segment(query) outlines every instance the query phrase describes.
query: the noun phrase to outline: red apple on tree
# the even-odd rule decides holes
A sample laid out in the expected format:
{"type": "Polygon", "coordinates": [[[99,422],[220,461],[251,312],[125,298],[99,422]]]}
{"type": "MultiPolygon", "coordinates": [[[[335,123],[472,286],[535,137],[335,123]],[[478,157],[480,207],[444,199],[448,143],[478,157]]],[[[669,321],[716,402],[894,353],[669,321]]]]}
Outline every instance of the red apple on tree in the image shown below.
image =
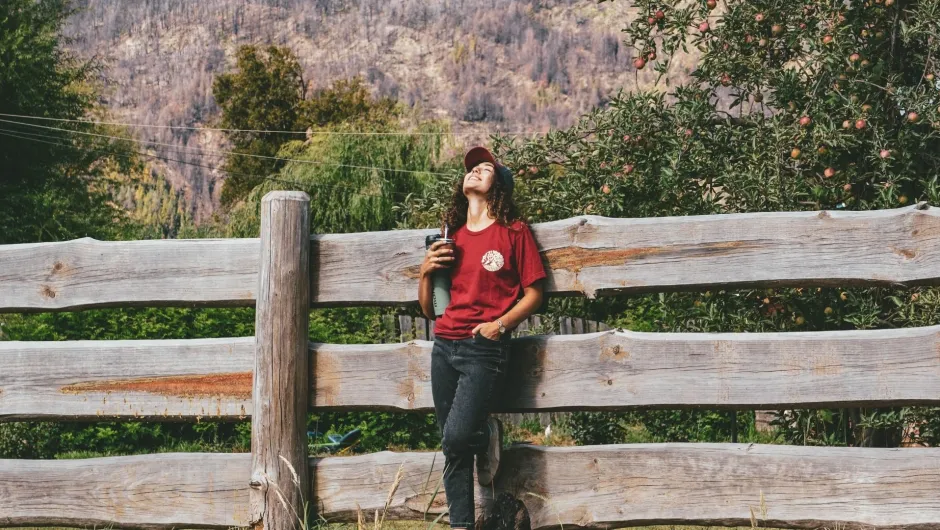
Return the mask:
{"type": "Polygon", "coordinates": [[[833,36],[831,35],[825,35],[823,38],[823,42],[824,44],[828,44],[832,43],[833,39],[833,36]]]}
{"type": "Polygon", "coordinates": [[[909,122],[914,123],[918,121],[919,120],[919,116],[917,112],[912,111],[908,113],[907,118],[909,122]]]}
{"type": "Polygon", "coordinates": [[[800,118],[799,123],[801,127],[806,127],[811,124],[812,120],[809,116],[804,116],[800,118]]]}
{"type": "Polygon", "coordinates": [[[633,64],[636,70],[641,70],[645,67],[646,63],[645,59],[642,58],[642,57],[638,57],[634,60],[633,64]]]}
{"type": "Polygon", "coordinates": [[[801,150],[798,148],[794,148],[791,150],[790,157],[793,159],[797,159],[799,158],[801,154],[801,150]]]}
{"type": "Polygon", "coordinates": [[[882,149],[879,154],[880,158],[885,159],[890,157],[891,153],[891,151],[887,149],[882,149]]]}
{"type": "Polygon", "coordinates": [[[703,33],[707,33],[709,31],[710,27],[707,21],[704,21],[698,25],[698,28],[699,32],[703,33]]]}
{"type": "Polygon", "coordinates": [[[717,6],[717,1],[715,0],[707,0],[706,2],[706,6],[710,9],[715,9],[717,6]]]}
{"type": "Polygon", "coordinates": [[[763,22],[765,18],[764,14],[762,13],[757,13],[754,18],[756,22],[763,22]]]}
{"type": "Polygon", "coordinates": [[[834,176],[836,172],[834,168],[830,167],[827,167],[824,171],[824,175],[826,178],[830,178],[834,176]]]}
{"type": "Polygon", "coordinates": [[[858,119],[855,123],[855,128],[859,130],[860,130],[864,129],[867,125],[867,124],[866,120],[862,119],[858,119]]]}
{"type": "Polygon", "coordinates": [[[657,10],[655,13],[655,19],[658,20],[662,20],[665,18],[665,14],[663,10],[657,10]]]}

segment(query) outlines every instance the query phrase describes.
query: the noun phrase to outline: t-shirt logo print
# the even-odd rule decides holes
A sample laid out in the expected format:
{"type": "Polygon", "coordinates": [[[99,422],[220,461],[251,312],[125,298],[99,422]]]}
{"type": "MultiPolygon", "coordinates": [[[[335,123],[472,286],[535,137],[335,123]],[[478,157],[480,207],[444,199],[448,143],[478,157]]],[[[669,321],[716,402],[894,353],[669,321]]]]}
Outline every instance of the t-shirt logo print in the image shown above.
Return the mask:
{"type": "Polygon", "coordinates": [[[504,264],[504,259],[500,252],[494,250],[486,252],[482,258],[482,263],[484,268],[489,271],[494,272],[502,268],[504,264]]]}

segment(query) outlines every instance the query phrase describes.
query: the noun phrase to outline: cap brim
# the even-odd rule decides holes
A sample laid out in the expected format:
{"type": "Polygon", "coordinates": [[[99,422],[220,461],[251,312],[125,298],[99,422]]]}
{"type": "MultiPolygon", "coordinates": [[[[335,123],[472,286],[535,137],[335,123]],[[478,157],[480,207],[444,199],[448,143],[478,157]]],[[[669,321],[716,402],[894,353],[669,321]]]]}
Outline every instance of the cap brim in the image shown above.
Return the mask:
{"type": "Polygon", "coordinates": [[[482,146],[478,146],[471,149],[466,153],[464,161],[466,170],[469,171],[481,163],[486,162],[493,164],[494,168],[498,166],[498,164],[495,158],[489,150],[482,146]]]}

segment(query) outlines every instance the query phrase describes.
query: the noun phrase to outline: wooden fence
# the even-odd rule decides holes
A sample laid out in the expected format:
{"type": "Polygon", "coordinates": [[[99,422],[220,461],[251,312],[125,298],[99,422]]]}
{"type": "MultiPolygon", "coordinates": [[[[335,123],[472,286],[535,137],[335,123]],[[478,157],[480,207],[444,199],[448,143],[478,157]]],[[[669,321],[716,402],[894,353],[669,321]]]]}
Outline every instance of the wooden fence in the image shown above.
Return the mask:
{"type": "MultiPolygon", "coordinates": [[[[309,409],[431,411],[428,340],[369,345],[307,344],[308,307],[414,304],[426,230],[309,236],[305,194],[275,191],[263,199],[261,239],[109,242],[91,240],[0,246],[0,311],[58,311],[92,307],[144,305],[257,305],[256,337],[188,340],[0,342],[0,416],[5,420],[100,418],[150,419],[252,418],[252,454],[163,454],[62,461],[0,460],[0,525],[106,525],[141,528],[260,526],[278,529],[292,527],[290,508],[304,498],[328,521],[355,521],[359,507],[368,514],[383,507],[396,475],[400,482],[389,502],[389,518],[416,518],[445,504],[442,493],[431,499],[444,463],[440,453],[391,453],[307,459],[303,423],[309,409]]],[[[799,528],[940,527],[940,452],[936,449],[833,448],[728,444],[637,444],[576,447],[523,447],[507,450],[494,488],[476,492],[484,505],[503,492],[525,502],[533,529],[569,525],[594,528],[657,524],[749,525],[799,528]]],[[[772,333],[642,333],[606,330],[572,335],[533,335],[513,339],[510,378],[499,412],[705,407],[733,409],[940,404],[940,327],[855,331],[772,333]]],[[[753,286],[936,285],[940,280],[940,214],[923,205],[872,212],[796,212],[630,219],[584,216],[532,226],[549,273],[547,288],[555,297],[753,286]]]]}

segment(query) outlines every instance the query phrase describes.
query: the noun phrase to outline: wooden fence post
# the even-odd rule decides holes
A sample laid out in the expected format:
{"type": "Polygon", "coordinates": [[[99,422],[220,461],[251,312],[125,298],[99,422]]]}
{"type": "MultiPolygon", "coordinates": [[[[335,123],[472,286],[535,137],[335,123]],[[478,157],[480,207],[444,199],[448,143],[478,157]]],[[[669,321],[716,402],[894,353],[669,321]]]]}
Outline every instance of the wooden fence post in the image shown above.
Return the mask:
{"type": "Polygon", "coordinates": [[[275,191],[263,196],[261,208],[261,240],[259,283],[256,310],[256,340],[252,395],[251,470],[249,504],[250,523],[254,529],[283,530],[296,528],[298,517],[304,518],[304,502],[309,502],[310,486],[306,433],[309,385],[308,327],[310,277],[309,196],[304,192],[275,191]]]}

